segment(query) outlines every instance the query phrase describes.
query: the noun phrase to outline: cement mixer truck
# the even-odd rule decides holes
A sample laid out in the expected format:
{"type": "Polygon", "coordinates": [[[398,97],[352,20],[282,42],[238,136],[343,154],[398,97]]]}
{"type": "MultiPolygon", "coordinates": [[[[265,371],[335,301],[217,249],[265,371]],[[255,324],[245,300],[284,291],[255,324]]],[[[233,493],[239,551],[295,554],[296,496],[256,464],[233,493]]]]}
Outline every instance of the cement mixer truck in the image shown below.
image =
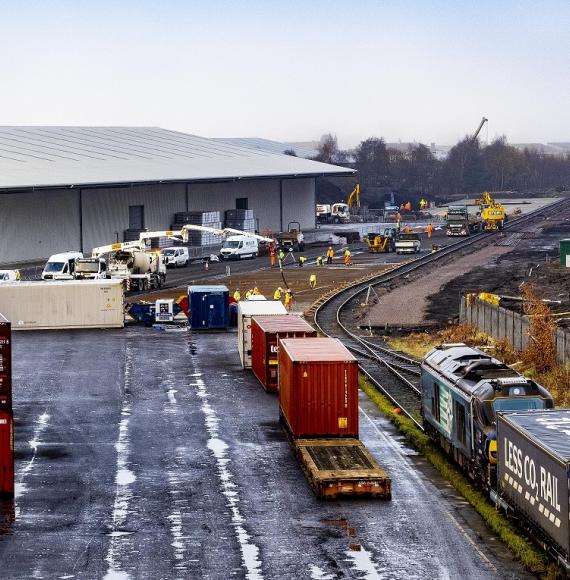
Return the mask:
{"type": "Polygon", "coordinates": [[[146,245],[140,241],[127,242],[113,244],[92,249],[92,258],[98,258],[104,255],[107,257],[107,277],[113,279],[120,279],[124,281],[126,291],[133,290],[146,291],[152,288],[161,288],[166,281],[166,266],[164,256],[157,252],[146,250],[146,245]]]}

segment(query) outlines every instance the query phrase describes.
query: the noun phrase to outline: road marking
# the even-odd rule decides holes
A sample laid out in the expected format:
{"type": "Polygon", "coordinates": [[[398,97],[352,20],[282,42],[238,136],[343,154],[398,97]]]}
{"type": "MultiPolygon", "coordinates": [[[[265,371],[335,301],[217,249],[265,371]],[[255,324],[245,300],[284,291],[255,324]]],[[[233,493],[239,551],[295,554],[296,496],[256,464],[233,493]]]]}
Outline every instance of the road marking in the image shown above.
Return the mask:
{"type": "MultiPolygon", "coordinates": [[[[120,569],[121,548],[129,535],[115,533],[126,523],[129,512],[129,506],[133,494],[129,486],[137,479],[130,469],[129,456],[130,452],[129,423],[132,408],[127,396],[123,393],[124,398],[121,410],[121,419],[119,423],[119,432],[115,447],[117,454],[117,459],[115,481],[115,496],[112,515],[112,521],[109,545],[105,559],[109,566],[103,580],[128,580],[131,576],[120,569]]],[[[127,342],[125,354],[124,389],[128,392],[132,377],[133,365],[131,347],[127,342]]]]}
{"type": "Polygon", "coordinates": [[[36,419],[32,439],[28,443],[32,451],[32,456],[19,472],[19,475],[15,483],[15,517],[18,518],[21,514],[21,507],[19,504],[19,500],[28,490],[25,480],[33,468],[37,455],[38,448],[41,443],[40,438],[43,432],[47,427],[50,417],[46,410],[36,419]]]}
{"type": "Polygon", "coordinates": [[[197,394],[202,400],[201,409],[204,415],[206,428],[209,436],[207,446],[216,459],[219,482],[231,513],[231,518],[237,540],[240,546],[242,561],[248,580],[263,580],[262,565],[260,558],[260,551],[257,545],[251,541],[251,537],[247,532],[244,526],[245,519],[240,510],[240,499],[237,485],[229,468],[231,464],[231,459],[227,454],[228,445],[220,438],[218,429],[219,419],[216,412],[208,402],[209,395],[200,372],[196,372],[192,375],[193,381],[190,385],[196,387],[197,394]]]}

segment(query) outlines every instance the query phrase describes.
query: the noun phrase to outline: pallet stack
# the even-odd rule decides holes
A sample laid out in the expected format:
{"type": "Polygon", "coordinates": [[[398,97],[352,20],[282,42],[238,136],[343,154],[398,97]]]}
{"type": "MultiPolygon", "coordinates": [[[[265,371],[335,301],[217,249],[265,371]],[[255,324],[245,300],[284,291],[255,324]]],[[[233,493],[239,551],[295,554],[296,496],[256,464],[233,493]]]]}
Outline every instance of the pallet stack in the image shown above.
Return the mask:
{"type": "Polygon", "coordinates": [[[234,229],[250,233],[255,233],[255,219],[253,210],[248,210],[233,209],[225,211],[225,227],[234,229]]]}
{"type": "MultiPolygon", "coordinates": [[[[222,229],[222,212],[218,211],[209,211],[205,212],[195,211],[189,212],[179,212],[175,214],[174,224],[171,226],[173,230],[179,230],[183,226],[187,224],[203,226],[216,229],[222,229]]],[[[222,238],[210,232],[190,231],[188,246],[208,246],[222,244],[222,238]]]]}

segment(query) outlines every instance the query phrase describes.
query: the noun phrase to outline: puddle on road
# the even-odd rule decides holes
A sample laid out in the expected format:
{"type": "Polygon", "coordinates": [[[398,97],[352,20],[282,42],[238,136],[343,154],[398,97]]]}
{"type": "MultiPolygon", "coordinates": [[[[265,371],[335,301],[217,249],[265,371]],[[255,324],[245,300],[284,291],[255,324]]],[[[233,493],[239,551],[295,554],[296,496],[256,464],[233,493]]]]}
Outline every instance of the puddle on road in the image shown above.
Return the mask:
{"type": "MultiPolygon", "coordinates": [[[[372,553],[365,549],[358,540],[358,531],[350,524],[346,518],[327,518],[320,521],[327,525],[336,527],[342,530],[344,534],[349,540],[348,548],[345,552],[354,569],[363,574],[360,578],[363,580],[383,580],[387,576],[383,576],[377,569],[377,566],[372,558],[372,553]]],[[[315,578],[321,578],[318,576],[312,576],[315,578]]]]}

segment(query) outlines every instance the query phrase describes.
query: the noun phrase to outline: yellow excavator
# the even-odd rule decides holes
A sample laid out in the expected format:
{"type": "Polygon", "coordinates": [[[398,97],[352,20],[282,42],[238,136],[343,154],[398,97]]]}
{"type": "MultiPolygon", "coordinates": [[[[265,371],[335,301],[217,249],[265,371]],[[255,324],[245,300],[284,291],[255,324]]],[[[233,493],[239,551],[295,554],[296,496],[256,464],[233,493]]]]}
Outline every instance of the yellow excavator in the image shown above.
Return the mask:
{"type": "Polygon", "coordinates": [[[347,200],[347,204],[349,207],[349,211],[352,211],[352,213],[357,213],[360,208],[360,185],[357,183],[352,191],[349,195],[347,200]]]}
{"type": "Polygon", "coordinates": [[[504,207],[492,197],[488,191],[484,191],[480,199],[476,200],[476,204],[480,205],[482,223],[484,231],[498,231],[502,230],[506,219],[506,215],[504,207]]]}

